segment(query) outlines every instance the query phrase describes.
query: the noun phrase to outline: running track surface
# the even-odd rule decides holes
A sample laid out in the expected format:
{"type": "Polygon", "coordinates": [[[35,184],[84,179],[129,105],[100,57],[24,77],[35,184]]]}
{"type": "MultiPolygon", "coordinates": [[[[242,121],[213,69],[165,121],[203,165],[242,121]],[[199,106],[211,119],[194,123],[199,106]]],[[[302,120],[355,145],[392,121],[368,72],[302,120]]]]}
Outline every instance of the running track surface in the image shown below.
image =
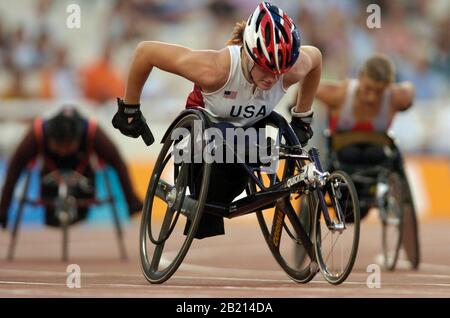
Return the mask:
{"type": "Polygon", "coordinates": [[[253,216],[226,221],[226,235],[194,242],[183,264],[171,279],[161,285],[151,285],[145,279],[140,270],[138,254],[138,243],[139,221],[134,219],[126,229],[125,236],[130,260],[123,262],[119,260],[115,236],[112,228],[96,228],[81,226],[73,227],[70,234],[70,261],[66,263],[60,262],[60,232],[48,228],[23,230],[20,236],[15,260],[11,262],[5,260],[8,235],[5,231],[0,233],[0,297],[183,297],[336,297],[450,297],[450,237],[449,232],[450,220],[423,221],[420,225],[420,235],[422,246],[422,262],[419,271],[409,270],[407,261],[401,260],[395,272],[381,272],[381,288],[368,288],[366,282],[368,277],[367,266],[376,262],[377,255],[380,251],[380,225],[375,221],[367,221],[362,225],[360,246],[357,260],[353,272],[341,286],[330,285],[318,274],[310,283],[303,285],[291,281],[277,265],[265,243],[253,216]],[[66,286],[67,264],[77,263],[81,269],[81,289],[70,289],[66,286]]]}

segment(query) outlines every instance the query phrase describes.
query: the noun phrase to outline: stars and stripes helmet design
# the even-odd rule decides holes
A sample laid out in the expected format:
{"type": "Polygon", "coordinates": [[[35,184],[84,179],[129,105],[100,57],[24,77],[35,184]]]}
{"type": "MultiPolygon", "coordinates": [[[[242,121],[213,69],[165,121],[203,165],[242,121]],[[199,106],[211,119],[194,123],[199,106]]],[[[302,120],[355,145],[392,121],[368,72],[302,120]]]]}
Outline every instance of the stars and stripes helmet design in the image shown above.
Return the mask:
{"type": "Polygon", "coordinates": [[[279,75],[288,72],[298,59],[300,48],[300,38],[298,30],[292,19],[278,7],[267,2],[261,2],[253,13],[248,19],[244,33],[244,49],[254,62],[259,66],[275,75],[279,75]]]}

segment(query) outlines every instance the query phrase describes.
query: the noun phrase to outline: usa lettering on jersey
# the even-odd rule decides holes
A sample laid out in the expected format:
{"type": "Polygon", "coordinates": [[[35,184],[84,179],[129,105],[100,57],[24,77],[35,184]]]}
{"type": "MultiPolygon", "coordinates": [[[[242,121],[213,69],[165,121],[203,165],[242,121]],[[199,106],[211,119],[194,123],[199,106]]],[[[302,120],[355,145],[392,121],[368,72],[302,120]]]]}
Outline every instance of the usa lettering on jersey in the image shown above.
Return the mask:
{"type": "Polygon", "coordinates": [[[240,105],[241,106],[232,106],[230,113],[231,118],[232,117],[239,117],[241,116],[245,118],[259,117],[260,116],[265,117],[266,115],[266,107],[264,104],[256,113],[256,107],[253,105],[244,106],[240,105]]]}

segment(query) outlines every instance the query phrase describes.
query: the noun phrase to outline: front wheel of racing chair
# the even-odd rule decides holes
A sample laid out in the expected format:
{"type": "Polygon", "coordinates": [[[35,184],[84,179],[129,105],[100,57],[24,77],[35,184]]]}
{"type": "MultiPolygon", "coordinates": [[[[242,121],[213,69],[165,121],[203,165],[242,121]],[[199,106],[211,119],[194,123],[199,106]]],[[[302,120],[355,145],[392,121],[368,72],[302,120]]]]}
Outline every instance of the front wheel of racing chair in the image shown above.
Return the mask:
{"type": "MultiPolygon", "coordinates": [[[[303,283],[309,282],[320,269],[325,279],[332,284],[339,284],[343,282],[352,270],[358,249],[359,237],[359,205],[355,189],[351,180],[345,173],[335,172],[326,179],[323,186],[316,185],[308,190],[297,191],[278,201],[272,213],[268,211],[257,211],[257,217],[264,237],[275,259],[287,274],[296,282],[303,283]],[[326,249],[324,245],[328,239],[332,239],[331,250],[326,249]],[[334,247],[341,237],[346,237],[341,241],[340,250],[336,251],[334,247]],[[348,217],[354,219],[352,224],[345,222],[348,217]],[[340,267],[334,265],[335,258],[339,260],[340,267]],[[312,244],[304,244],[307,240],[312,244]]],[[[268,117],[267,125],[281,129],[278,135],[279,149],[289,150],[285,155],[280,152],[277,172],[263,176],[258,173],[260,180],[272,186],[287,180],[292,180],[302,172],[306,165],[313,165],[318,171],[322,171],[317,151],[313,148],[306,156],[292,130],[281,116],[273,113],[268,117]],[[296,151],[289,154],[294,148],[302,153],[296,151]]],[[[253,181],[250,185],[250,192],[255,192],[257,188],[253,181]]]]}
{"type": "Polygon", "coordinates": [[[326,207],[320,208],[320,203],[317,207],[315,217],[315,250],[319,267],[325,279],[330,283],[335,285],[342,284],[351,272],[356,258],[359,244],[360,224],[360,211],[358,197],[355,187],[352,180],[346,172],[335,170],[329,177],[326,185],[319,194],[323,196],[326,207]],[[326,220],[327,216],[323,212],[324,209],[328,209],[328,213],[329,221],[326,220]]]}
{"type": "Polygon", "coordinates": [[[205,128],[205,119],[200,111],[192,110],[187,110],[182,112],[169,128],[163,139],[163,145],[153,170],[144,203],[140,229],[140,261],[142,270],[145,277],[150,283],[162,283],[171,277],[181,264],[188,251],[196,233],[202,214],[209,187],[209,181],[211,165],[202,160],[198,161],[193,157],[203,151],[205,144],[202,134],[205,128]],[[193,123],[201,123],[201,130],[197,133],[193,123]],[[190,163],[180,159],[179,157],[193,159],[195,163],[190,163]],[[202,180],[194,180],[193,168],[196,168],[196,177],[202,180]]]}

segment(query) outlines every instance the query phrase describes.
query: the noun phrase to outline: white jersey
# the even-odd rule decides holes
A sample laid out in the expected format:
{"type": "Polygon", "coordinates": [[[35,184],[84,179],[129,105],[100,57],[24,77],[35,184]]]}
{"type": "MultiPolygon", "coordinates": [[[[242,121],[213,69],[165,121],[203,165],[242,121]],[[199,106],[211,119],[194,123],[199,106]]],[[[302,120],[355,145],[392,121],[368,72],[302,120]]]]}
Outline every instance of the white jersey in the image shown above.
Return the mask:
{"type": "Polygon", "coordinates": [[[228,46],[231,58],[229,76],[227,81],[223,87],[216,91],[209,93],[201,92],[203,105],[197,106],[203,106],[214,122],[229,122],[238,127],[249,126],[269,115],[287,91],[283,87],[283,77],[281,77],[270,90],[262,90],[258,88],[253,92],[254,85],[249,82],[244,76],[241,65],[241,61],[240,46],[235,45],[233,46],[228,46]]]}
{"type": "Polygon", "coordinates": [[[379,113],[372,120],[361,127],[361,123],[358,123],[353,113],[353,103],[359,83],[357,79],[351,79],[347,89],[347,93],[342,110],[337,119],[335,130],[340,131],[368,130],[371,131],[384,132],[388,130],[391,123],[389,116],[390,110],[391,91],[387,88],[383,95],[381,103],[382,103],[379,113]]]}

